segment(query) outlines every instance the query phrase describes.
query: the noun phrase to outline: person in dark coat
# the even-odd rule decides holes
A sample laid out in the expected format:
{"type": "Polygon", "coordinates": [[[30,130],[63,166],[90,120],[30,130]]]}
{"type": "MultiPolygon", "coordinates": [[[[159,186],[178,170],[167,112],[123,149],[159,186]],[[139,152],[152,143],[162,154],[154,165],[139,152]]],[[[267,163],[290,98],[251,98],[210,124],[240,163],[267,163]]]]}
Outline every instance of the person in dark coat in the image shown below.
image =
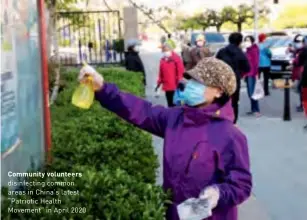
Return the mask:
{"type": "Polygon", "coordinates": [[[241,78],[244,73],[246,73],[250,72],[250,65],[248,60],[241,48],[241,45],[243,41],[243,35],[240,33],[232,33],[229,37],[229,45],[224,48],[223,48],[217,53],[216,57],[231,66],[236,75],[237,85],[236,91],[235,92],[232,96],[232,104],[234,111],[235,116],[234,123],[235,124],[237,123],[238,117],[239,106],[240,94],[241,78]]]}
{"type": "MultiPolygon", "coordinates": [[[[303,67],[304,68],[301,76],[300,85],[302,96],[302,101],[305,114],[307,118],[307,36],[306,36],[303,41],[304,46],[301,51],[298,58],[298,65],[303,67]]],[[[307,125],[306,124],[303,128],[307,130],[307,125]]]]}
{"type": "Polygon", "coordinates": [[[128,71],[139,72],[143,74],[144,78],[143,81],[145,86],[146,84],[146,78],[144,66],[142,61],[139,55],[139,46],[137,41],[128,43],[128,50],[125,55],[125,66],[128,71]]]}

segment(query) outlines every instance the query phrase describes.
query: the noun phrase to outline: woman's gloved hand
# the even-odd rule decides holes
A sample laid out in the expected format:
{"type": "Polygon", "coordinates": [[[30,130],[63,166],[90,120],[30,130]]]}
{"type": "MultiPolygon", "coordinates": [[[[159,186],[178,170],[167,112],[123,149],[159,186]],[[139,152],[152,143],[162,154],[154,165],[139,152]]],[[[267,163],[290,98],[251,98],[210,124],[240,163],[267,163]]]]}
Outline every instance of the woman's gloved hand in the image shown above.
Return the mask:
{"type": "Polygon", "coordinates": [[[103,76],[98,73],[94,68],[88,65],[84,65],[86,66],[82,67],[79,73],[78,80],[81,82],[85,82],[87,79],[87,77],[92,77],[93,81],[94,90],[97,91],[101,89],[103,85],[104,81],[103,76]]]}
{"type": "Polygon", "coordinates": [[[211,210],[215,208],[217,206],[219,199],[220,195],[218,187],[214,186],[211,186],[207,187],[200,193],[199,198],[202,199],[207,199],[209,203],[211,210]]]}

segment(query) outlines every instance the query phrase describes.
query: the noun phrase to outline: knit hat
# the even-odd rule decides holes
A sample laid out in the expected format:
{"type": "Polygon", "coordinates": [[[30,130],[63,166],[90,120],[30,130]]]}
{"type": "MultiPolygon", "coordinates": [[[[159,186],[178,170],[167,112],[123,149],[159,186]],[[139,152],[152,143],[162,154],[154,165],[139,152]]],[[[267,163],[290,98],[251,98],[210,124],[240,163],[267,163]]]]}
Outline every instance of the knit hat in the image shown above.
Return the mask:
{"type": "Polygon", "coordinates": [[[202,34],[198,34],[196,38],[196,42],[199,41],[205,41],[205,36],[202,34]]]}
{"type": "Polygon", "coordinates": [[[266,34],[263,33],[259,35],[258,38],[258,39],[260,43],[264,41],[265,41],[266,37],[266,34]]]}
{"type": "Polygon", "coordinates": [[[165,48],[165,47],[171,50],[173,50],[173,48],[170,41],[166,40],[168,41],[166,41],[158,48],[165,48]]]}
{"type": "Polygon", "coordinates": [[[223,92],[230,96],[235,92],[237,86],[235,74],[230,66],[224,62],[213,57],[209,57],[211,58],[205,58],[199,61],[197,65],[192,69],[186,72],[189,75],[194,79],[207,86],[213,87],[217,87],[223,90],[223,92]]]}

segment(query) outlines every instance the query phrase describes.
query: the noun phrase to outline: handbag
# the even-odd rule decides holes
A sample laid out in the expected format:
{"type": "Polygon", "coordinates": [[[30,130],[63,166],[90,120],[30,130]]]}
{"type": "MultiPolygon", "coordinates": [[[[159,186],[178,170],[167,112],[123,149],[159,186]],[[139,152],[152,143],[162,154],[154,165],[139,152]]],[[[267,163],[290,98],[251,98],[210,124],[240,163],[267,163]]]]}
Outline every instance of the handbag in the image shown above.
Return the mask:
{"type": "Polygon", "coordinates": [[[261,82],[258,78],[257,81],[256,80],[254,91],[251,97],[251,98],[255,100],[259,100],[263,98],[264,96],[264,90],[262,86],[261,82]]]}

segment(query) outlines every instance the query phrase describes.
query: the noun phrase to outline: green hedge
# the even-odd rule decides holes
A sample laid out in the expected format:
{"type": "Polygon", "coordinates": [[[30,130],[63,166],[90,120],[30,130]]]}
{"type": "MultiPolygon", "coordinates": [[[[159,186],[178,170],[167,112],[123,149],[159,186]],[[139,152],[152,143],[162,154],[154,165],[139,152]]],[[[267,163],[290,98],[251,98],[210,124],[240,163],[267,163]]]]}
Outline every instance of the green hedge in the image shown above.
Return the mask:
{"type": "MultiPolygon", "coordinates": [[[[160,186],[155,186],[156,169],[159,165],[151,143],[152,139],[150,135],[125,122],[112,113],[102,109],[97,102],[88,110],[81,110],[71,105],[71,97],[76,85],[77,70],[72,70],[62,75],[66,85],[65,90],[60,93],[58,98],[51,109],[52,117],[52,134],[53,162],[50,166],[43,168],[48,172],[79,172],[84,175],[80,178],[63,178],[63,179],[47,177],[44,182],[65,181],[74,181],[75,185],[68,187],[44,187],[44,191],[55,190],[59,192],[66,190],[79,190],[79,196],[44,196],[40,195],[30,196],[17,196],[24,199],[35,198],[59,198],[63,203],[59,205],[14,205],[13,208],[35,208],[40,206],[47,208],[82,207],[86,207],[86,214],[63,213],[59,217],[58,213],[24,214],[17,214],[7,213],[10,206],[10,200],[3,199],[2,210],[3,219],[109,219],[131,219],[142,220],[151,219],[155,220],[164,219],[165,210],[164,205],[168,198],[160,186]]],[[[116,83],[122,90],[131,92],[139,96],[144,96],[144,89],[142,85],[142,75],[117,69],[99,69],[107,81],[116,83]]],[[[42,187],[32,187],[25,190],[39,189],[42,187]]],[[[3,189],[3,195],[7,197],[7,191],[3,189]]]]}

